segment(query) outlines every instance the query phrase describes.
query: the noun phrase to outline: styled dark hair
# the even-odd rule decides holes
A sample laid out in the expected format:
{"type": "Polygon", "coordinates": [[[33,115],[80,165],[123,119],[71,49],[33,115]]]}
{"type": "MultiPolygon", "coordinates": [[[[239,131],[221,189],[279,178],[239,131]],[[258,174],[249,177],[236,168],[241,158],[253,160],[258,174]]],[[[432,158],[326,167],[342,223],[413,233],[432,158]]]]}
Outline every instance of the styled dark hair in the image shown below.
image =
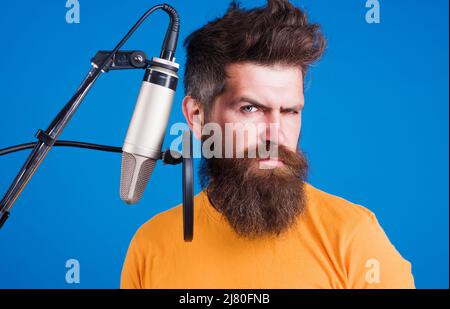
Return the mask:
{"type": "Polygon", "coordinates": [[[200,103],[207,114],[211,111],[214,99],[225,90],[226,66],[230,64],[242,62],[250,62],[261,65],[270,65],[279,64],[300,67],[304,77],[309,66],[320,58],[325,48],[326,42],[321,32],[318,24],[308,23],[306,14],[287,0],[268,0],[265,6],[252,9],[242,9],[238,1],[232,1],[224,16],[211,21],[201,28],[190,34],[183,43],[187,51],[187,58],[184,77],[185,93],[200,103]]]}

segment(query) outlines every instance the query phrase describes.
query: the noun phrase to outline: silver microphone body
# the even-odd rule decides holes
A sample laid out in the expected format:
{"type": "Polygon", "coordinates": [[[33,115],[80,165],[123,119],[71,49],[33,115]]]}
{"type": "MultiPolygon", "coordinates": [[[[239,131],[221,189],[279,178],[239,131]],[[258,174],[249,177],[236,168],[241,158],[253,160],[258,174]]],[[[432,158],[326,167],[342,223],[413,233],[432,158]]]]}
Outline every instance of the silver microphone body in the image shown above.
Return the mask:
{"type": "Polygon", "coordinates": [[[154,57],[152,65],[147,71],[143,81],[141,87],[135,108],[126,136],[122,149],[123,153],[120,186],[120,196],[122,200],[128,204],[136,204],[141,198],[155,166],[157,160],[161,159],[161,150],[167,128],[178,80],[177,70],[179,66],[174,62],[159,58],[154,57]]]}

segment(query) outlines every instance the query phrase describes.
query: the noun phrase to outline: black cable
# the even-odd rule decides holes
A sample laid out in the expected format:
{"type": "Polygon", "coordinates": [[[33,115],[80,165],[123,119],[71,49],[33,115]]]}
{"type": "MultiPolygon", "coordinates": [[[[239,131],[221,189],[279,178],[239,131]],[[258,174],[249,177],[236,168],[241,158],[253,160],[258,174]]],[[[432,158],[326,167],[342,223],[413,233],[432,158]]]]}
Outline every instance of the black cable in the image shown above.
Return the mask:
{"type": "MultiPolygon", "coordinates": [[[[81,148],[90,149],[109,152],[122,153],[122,147],[109,146],[83,142],[69,141],[61,140],[63,141],[56,141],[53,146],[68,147],[74,147],[81,148]]],[[[0,156],[10,154],[16,152],[34,148],[38,142],[32,142],[30,143],[26,143],[9,147],[8,148],[0,149],[0,156]]]]}
{"type": "MultiPolygon", "coordinates": [[[[112,146],[104,145],[82,142],[62,140],[57,142],[52,146],[81,148],[102,151],[116,153],[121,153],[123,152],[121,147],[112,146]]],[[[161,153],[161,158],[164,164],[175,165],[179,164],[183,162],[183,158],[182,154],[169,149],[161,153]]],[[[34,148],[38,142],[31,142],[8,147],[0,150],[0,156],[2,156],[21,151],[34,148]]]]}
{"type": "MultiPolygon", "coordinates": [[[[100,74],[110,65],[114,56],[142,23],[154,12],[161,9],[168,13],[170,17],[170,23],[167,31],[166,38],[172,33],[175,32],[175,38],[178,39],[179,17],[175,10],[169,4],[160,4],[154,6],[147,11],[142,16],[115,47],[99,67],[94,67],[89,73],[73,97],[77,97],[82,93],[89,90],[83,89],[82,84],[95,81],[100,74]]],[[[46,131],[46,132],[56,140],[61,132],[70,119],[73,113],[68,112],[73,108],[72,104],[66,104],[53,120],[46,131]],[[52,133],[56,132],[56,134],[52,133]]],[[[167,44],[164,42],[163,47],[167,44]]]]}

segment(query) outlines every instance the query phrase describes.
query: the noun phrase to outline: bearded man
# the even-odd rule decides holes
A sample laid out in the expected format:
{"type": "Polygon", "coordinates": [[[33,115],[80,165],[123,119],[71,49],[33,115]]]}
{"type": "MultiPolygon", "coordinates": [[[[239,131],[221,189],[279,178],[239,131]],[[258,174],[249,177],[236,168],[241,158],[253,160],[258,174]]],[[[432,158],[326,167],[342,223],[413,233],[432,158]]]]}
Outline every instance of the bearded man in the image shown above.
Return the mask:
{"type": "Polygon", "coordinates": [[[414,288],[414,282],[410,263],[401,256],[390,242],[373,213],[361,206],[319,190],[307,182],[308,162],[299,147],[302,111],[304,107],[304,79],[309,66],[321,57],[326,44],[318,24],[309,23],[305,13],[286,0],[268,0],[266,6],[245,10],[233,1],[224,16],[208,23],[188,36],[185,42],[187,57],[184,82],[186,95],[183,101],[183,113],[196,138],[205,143],[212,137],[204,134],[206,125],[213,124],[222,129],[219,141],[208,147],[211,153],[203,154],[200,171],[203,190],[195,196],[194,242],[184,242],[182,238],[182,209],[180,205],[158,214],[139,229],[130,244],[122,272],[121,288],[414,288]],[[250,126],[261,128],[254,134],[241,134],[242,128],[250,126]],[[234,125],[231,134],[226,134],[229,124],[234,125]],[[263,156],[264,151],[271,155],[263,156]]]}

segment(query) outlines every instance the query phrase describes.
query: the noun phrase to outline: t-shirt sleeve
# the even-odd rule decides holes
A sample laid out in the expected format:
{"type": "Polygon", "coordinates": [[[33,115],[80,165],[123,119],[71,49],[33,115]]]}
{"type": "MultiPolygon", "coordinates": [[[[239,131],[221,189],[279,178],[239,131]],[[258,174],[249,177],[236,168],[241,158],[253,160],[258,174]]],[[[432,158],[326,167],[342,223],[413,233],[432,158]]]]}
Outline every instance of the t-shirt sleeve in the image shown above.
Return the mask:
{"type": "Polygon", "coordinates": [[[139,247],[137,233],[131,241],[129,246],[123,266],[121,274],[121,281],[120,285],[121,289],[138,289],[142,288],[140,272],[142,268],[143,258],[139,251],[139,247]]]}
{"type": "Polygon", "coordinates": [[[345,261],[347,270],[348,288],[361,289],[392,289],[415,288],[411,265],[408,261],[404,259],[392,244],[377,220],[374,214],[367,210],[367,214],[356,225],[349,239],[345,261]]]}

